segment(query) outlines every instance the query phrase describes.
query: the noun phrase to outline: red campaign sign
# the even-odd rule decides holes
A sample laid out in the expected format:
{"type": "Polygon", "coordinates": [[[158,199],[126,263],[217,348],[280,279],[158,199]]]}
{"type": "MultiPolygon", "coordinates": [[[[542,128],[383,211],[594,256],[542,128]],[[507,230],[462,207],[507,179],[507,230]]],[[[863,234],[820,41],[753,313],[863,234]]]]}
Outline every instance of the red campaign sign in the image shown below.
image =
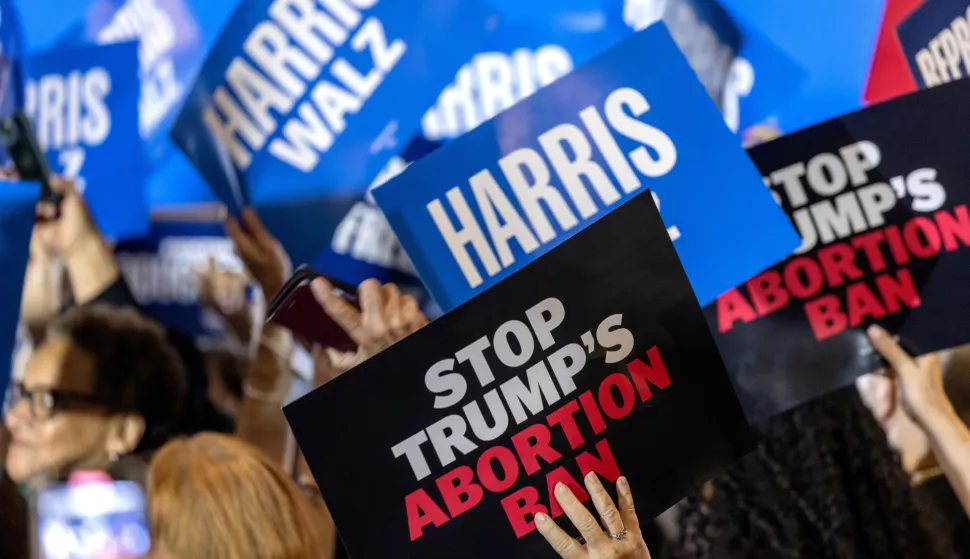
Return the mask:
{"type": "Polygon", "coordinates": [[[887,0],[868,78],[863,97],[867,104],[879,103],[915,91],[917,86],[896,33],[896,27],[918,8],[926,0],[887,0]]]}
{"type": "Polygon", "coordinates": [[[903,344],[917,355],[970,343],[970,302],[964,294],[970,281],[970,158],[970,138],[954,122],[970,121],[970,81],[962,81],[905,96],[835,119],[748,151],[776,198],[800,232],[804,243],[791,257],[723,295],[705,310],[720,350],[750,420],[778,413],[851,383],[858,375],[878,369],[882,364],[866,339],[865,328],[875,323],[900,336],[903,344]]]}

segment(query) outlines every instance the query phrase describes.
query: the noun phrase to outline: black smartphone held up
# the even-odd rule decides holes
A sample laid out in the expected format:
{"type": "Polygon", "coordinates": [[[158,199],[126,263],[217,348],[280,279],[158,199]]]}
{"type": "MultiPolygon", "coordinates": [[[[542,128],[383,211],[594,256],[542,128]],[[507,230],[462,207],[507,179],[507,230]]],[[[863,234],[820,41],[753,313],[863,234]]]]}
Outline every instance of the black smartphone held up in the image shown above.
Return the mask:
{"type": "Polygon", "coordinates": [[[333,320],[317,302],[310,289],[310,283],[318,277],[323,277],[331,284],[338,295],[355,307],[359,308],[355,287],[325,275],[312,269],[306,265],[301,265],[277,294],[273,298],[268,307],[266,322],[271,322],[285,327],[310,341],[325,347],[330,347],[342,351],[357,351],[357,344],[342,327],[333,320]]]}
{"type": "Polygon", "coordinates": [[[51,204],[54,208],[54,219],[59,213],[59,206],[62,196],[53,190],[50,180],[51,170],[44,154],[39,145],[28,117],[22,111],[18,110],[11,115],[0,119],[0,140],[5,146],[8,153],[21,180],[39,182],[41,186],[40,202],[51,204]]]}

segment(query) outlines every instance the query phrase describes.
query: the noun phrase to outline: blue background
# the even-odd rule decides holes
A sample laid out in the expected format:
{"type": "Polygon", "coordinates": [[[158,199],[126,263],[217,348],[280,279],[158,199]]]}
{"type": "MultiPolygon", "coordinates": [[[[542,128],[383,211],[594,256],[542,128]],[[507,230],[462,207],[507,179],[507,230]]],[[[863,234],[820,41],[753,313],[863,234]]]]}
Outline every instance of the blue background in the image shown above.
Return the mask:
{"type": "MultiPolygon", "coordinates": [[[[522,267],[607,212],[603,210],[526,256],[516,242],[509,242],[517,261],[491,279],[483,272],[484,283],[472,291],[425,207],[432,199],[441,198],[445,207],[444,192],[460,184],[479,223],[483,222],[467,186],[468,178],[488,167],[515,206],[515,198],[496,165],[499,158],[517,148],[528,147],[539,150],[537,136],[564,121],[582,126],[577,113],[591,104],[601,108],[607,95],[621,87],[631,87],[643,93],[652,107],[640,119],[665,132],[677,147],[677,163],[666,176],[641,181],[659,195],[661,214],[669,226],[677,226],[683,235],[674,245],[702,305],[771,264],[787,256],[800,242],[788,219],[772,199],[759,174],[742,149],[663,26],[658,24],[641,32],[489,122],[413,164],[406,172],[373,191],[374,198],[383,210],[433,297],[447,312],[522,267]]],[[[624,153],[641,145],[614,134],[624,153]]],[[[600,154],[594,150],[594,158],[607,170],[600,154]]]]}

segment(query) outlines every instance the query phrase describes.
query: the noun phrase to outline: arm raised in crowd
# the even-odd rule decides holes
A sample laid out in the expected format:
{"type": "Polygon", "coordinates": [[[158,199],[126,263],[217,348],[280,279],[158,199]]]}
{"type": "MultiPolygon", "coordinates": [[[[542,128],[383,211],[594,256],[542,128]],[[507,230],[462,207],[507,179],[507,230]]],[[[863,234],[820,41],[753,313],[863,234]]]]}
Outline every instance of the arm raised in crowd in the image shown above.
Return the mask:
{"type": "MultiPolygon", "coordinates": [[[[48,254],[62,258],[66,267],[75,304],[82,305],[89,303],[103,295],[110,288],[119,284],[120,274],[118,263],[111,249],[103,238],[95,223],[85,202],[70,180],[56,177],[51,180],[52,188],[63,196],[60,206],[60,213],[56,220],[44,215],[45,209],[38,207],[39,220],[34,229],[37,239],[48,254]]],[[[135,305],[129,294],[118,304],[135,305]]]]}
{"type": "MultiPolygon", "coordinates": [[[[290,357],[293,349],[293,335],[283,327],[267,323],[262,329],[254,358],[244,381],[243,399],[237,415],[235,432],[237,436],[263,451],[278,464],[285,463],[289,437],[289,429],[281,409],[291,385],[290,357]]],[[[279,242],[263,225],[253,210],[247,209],[243,212],[241,224],[231,217],[226,223],[226,230],[247,270],[268,299],[280,290],[291,273],[292,264],[279,242]]]]}
{"type": "Polygon", "coordinates": [[[870,338],[875,348],[889,364],[889,372],[894,378],[896,388],[900,391],[901,401],[906,412],[925,432],[930,442],[931,448],[948,480],[966,512],[970,517],[970,431],[957,414],[945,392],[939,356],[935,354],[913,359],[883,329],[873,326],[869,331],[870,338]]]}

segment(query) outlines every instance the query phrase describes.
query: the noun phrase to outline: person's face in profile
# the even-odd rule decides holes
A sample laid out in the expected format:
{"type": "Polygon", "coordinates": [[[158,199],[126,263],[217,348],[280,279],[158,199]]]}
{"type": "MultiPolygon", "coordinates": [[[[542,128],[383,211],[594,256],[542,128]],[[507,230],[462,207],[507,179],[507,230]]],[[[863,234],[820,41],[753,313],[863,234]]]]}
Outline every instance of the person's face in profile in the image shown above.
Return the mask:
{"type": "Polygon", "coordinates": [[[92,357],[62,336],[50,340],[38,349],[27,363],[22,382],[12,387],[5,406],[5,423],[9,431],[9,447],[6,459],[6,467],[11,479],[21,484],[37,474],[55,475],[68,473],[75,469],[99,469],[107,467],[113,422],[93,393],[95,364],[92,357]]]}

